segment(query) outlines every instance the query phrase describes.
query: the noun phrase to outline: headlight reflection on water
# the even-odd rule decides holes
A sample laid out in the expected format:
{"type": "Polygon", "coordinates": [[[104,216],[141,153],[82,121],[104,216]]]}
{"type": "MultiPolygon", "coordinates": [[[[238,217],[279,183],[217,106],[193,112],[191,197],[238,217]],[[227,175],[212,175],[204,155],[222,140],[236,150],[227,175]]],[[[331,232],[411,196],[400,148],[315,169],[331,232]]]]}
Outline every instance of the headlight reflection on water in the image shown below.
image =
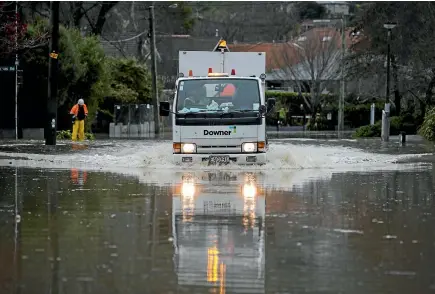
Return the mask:
{"type": "Polygon", "coordinates": [[[183,198],[193,198],[195,194],[195,186],[193,182],[183,182],[181,189],[181,193],[183,198]]]}
{"type": "Polygon", "coordinates": [[[257,189],[255,185],[250,183],[246,184],[244,184],[243,189],[243,197],[246,199],[250,199],[254,198],[257,194],[257,189]]]}

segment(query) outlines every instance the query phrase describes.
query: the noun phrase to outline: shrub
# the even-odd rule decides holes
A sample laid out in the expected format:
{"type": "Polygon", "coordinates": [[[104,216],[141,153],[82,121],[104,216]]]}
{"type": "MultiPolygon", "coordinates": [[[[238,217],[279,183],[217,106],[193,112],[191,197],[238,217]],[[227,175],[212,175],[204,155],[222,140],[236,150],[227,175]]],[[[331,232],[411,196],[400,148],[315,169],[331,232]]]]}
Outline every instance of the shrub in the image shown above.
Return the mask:
{"type": "Polygon", "coordinates": [[[374,137],[380,137],[381,135],[381,125],[379,122],[373,125],[369,125],[363,126],[357,129],[353,135],[354,138],[374,137]]]}
{"type": "MultiPolygon", "coordinates": [[[[57,139],[60,140],[71,140],[72,136],[72,134],[70,130],[62,130],[57,132],[57,139]]],[[[85,139],[90,141],[95,140],[95,138],[94,134],[85,132],[85,139]]]]}
{"type": "Polygon", "coordinates": [[[424,138],[430,141],[435,141],[435,108],[432,108],[427,111],[422,124],[418,130],[418,133],[424,138]]]}
{"type": "Polygon", "coordinates": [[[313,124],[311,119],[307,126],[307,129],[311,131],[320,131],[327,130],[328,128],[328,122],[325,116],[319,114],[315,117],[314,122],[313,124]]]}
{"type": "MultiPolygon", "coordinates": [[[[401,131],[405,131],[407,135],[408,134],[416,134],[416,124],[409,122],[404,122],[410,118],[405,117],[394,116],[390,118],[390,135],[399,135],[401,131]]],[[[359,137],[377,137],[381,135],[381,127],[382,121],[377,121],[374,126],[369,125],[363,126],[357,129],[354,134],[354,137],[358,138],[359,137]]]]}

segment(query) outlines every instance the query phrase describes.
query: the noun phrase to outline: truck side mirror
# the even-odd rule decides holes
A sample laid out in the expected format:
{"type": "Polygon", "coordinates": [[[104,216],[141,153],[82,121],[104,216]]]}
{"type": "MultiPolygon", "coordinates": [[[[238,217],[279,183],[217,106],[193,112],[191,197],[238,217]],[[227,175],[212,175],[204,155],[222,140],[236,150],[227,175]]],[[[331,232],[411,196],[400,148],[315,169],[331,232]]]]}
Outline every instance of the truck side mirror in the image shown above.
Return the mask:
{"type": "Polygon", "coordinates": [[[263,115],[267,113],[267,109],[265,105],[261,105],[259,108],[259,111],[261,115],[263,115]]]}
{"type": "Polygon", "coordinates": [[[269,112],[274,108],[276,103],[276,99],[274,98],[269,98],[267,101],[267,112],[269,112]]]}
{"type": "Polygon", "coordinates": [[[159,111],[159,115],[162,116],[169,116],[170,112],[170,106],[169,102],[160,102],[159,111]]]}

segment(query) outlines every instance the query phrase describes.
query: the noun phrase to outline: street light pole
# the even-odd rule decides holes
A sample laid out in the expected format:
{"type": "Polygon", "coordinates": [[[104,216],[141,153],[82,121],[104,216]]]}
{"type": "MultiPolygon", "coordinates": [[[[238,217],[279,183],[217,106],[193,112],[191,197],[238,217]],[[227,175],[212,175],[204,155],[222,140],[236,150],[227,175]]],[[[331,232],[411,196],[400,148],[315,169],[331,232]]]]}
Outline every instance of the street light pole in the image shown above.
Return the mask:
{"type": "Polygon", "coordinates": [[[397,25],[391,23],[387,23],[383,25],[385,29],[387,29],[388,34],[387,41],[387,67],[386,76],[387,74],[386,81],[386,95],[385,106],[382,115],[381,140],[386,142],[389,141],[390,131],[390,123],[389,119],[390,115],[390,46],[392,29],[397,25]]]}

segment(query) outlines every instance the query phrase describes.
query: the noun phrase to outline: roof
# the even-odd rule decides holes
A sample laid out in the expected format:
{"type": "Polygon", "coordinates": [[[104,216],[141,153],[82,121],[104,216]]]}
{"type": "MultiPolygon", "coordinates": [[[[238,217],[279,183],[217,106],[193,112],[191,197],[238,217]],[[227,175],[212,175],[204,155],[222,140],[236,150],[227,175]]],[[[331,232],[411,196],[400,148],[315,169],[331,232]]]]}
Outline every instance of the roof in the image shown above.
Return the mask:
{"type": "MultiPolygon", "coordinates": [[[[246,44],[230,44],[229,47],[232,52],[266,52],[266,72],[271,72],[287,66],[293,66],[303,61],[303,57],[301,53],[301,48],[316,54],[321,52],[320,48],[326,48],[321,43],[327,40],[334,42],[331,46],[328,46],[328,50],[341,50],[341,34],[337,29],[329,27],[324,28],[314,28],[302,34],[298,37],[288,42],[280,43],[268,43],[246,44]]],[[[349,50],[355,42],[355,38],[351,36],[352,29],[347,29],[345,34],[346,38],[346,45],[349,50]]]]}
{"type": "Polygon", "coordinates": [[[292,46],[288,46],[288,44],[284,43],[259,43],[255,44],[231,44],[228,46],[231,52],[266,52],[266,72],[269,72],[280,67],[281,64],[284,64],[284,60],[287,60],[286,56],[290,58],[295,54],[292,51],[292,46]]]}

